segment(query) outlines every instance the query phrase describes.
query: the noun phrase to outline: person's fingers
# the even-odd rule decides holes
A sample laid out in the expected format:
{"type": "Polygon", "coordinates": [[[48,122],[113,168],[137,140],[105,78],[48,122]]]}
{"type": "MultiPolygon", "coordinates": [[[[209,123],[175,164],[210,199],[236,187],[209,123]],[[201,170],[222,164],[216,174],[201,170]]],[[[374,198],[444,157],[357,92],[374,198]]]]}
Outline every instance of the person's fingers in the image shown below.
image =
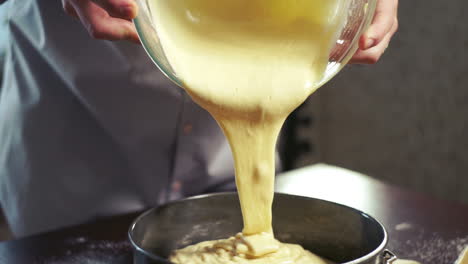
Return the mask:
{"type": "Polygon", "coordinates": [[[132,21],[131,23],[131,33],[127,39],[128,40],[136,44],[141,45],[141,42],[139,37],[134,23],[132,21]]]}
{"type": "Polygon", "coordinates": [[[134,19],[137,15],[137,6],[134,0],[91,0],[100,6],[108,12],[111,16],[119,18],[128,19],[126,20],[134,19]]]}
{"type": "Polygon", "coordinates": [[[97,39],[116,40],[129,40],[136,43],[139,43],[139,39],[134,25],[131,21],[124,19],[112,17],[102,7],[91,1],[73,1],[72,4],[80,20],[92,37],[97,39]]]}
{"type": "Polygon", "coordinates": [[[396,18],[397,18],[398,0],[378,0],[376,9],[374,17],[372,22],[369,28],[363,35],[360,39],[359,46],[361,50],[365,50],[371,48],[380,44],[380,43],[392,28],[396,18]]]}
{"type": "Polygon", "coordinates": [[[78,16],[73,6],[66,0],[62,0],[62,6],[65,12],[69,15],[73,17],[79,18],[78,17],[78,16]]]}
{"type": "Polygon", "coordinates": [[[395,21],[391,29],[378,45],[366,50],[358,50],[350,61],[351,64],[375,64],[380,58],[383,54],[387,48],[393,35],[396,33],[398,27],[398,23],[399,22],[395,21]]]}

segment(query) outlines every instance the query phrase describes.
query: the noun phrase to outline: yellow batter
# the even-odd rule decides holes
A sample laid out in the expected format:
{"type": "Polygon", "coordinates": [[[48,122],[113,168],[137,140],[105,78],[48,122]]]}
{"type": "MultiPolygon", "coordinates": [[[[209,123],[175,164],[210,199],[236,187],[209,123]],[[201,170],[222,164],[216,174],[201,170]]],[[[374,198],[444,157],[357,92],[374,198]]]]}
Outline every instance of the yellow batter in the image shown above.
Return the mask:
{"type": "Polygon", "coordinates": [[[468,264],[468,244],[466,247],[460,255],[455,264],[468,264]]]}
{"type": "Polygon", "coordinates": [[[253,256],[248,242],[245,241],[245,237],[241,234],[239,234],[228,239],[202,242],[198,244],[190,246],[178,251],[172,256],[170,260],[175,263],[205,264],[232,263],[256,263],[283,264],[287,263],[304,264],[328,264],[319,257],[305,250],[299,245],[280,243],[276,240],[270,240],[265,244],[260,246],[268,245],[268,248],[261,248],[265,250],[262,255],[253,256]],[[273,241],[276,243],[270,243],[273,241]]]}
{"type": "Polygon", "coordinates": [[[273,236],[271,209],[273,197],[275,144],[280,130],[287,116],[313,92],[317,89],[326,69],[329,54],[346,17],[348,0],[150,0],[153,19],[166,56],[177,76],[183,81],[185,89],[196,102],[211,113],[223,130],[231,146],[235,163],[236,179],[244,223],[242,235],[222,241],[205,242],[175,252],[171,259],[174,263],[227,263],[231,262],[278,263],[324,263],[316,257],[299,246],[278,243],[273,236]]]}

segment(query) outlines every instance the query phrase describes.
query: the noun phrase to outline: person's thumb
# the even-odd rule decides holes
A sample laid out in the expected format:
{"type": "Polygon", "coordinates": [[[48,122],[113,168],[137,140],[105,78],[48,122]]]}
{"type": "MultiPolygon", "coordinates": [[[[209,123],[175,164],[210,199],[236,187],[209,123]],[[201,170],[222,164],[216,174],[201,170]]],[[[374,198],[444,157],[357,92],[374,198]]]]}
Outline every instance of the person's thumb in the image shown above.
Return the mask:
{"type": "Polygon", "coordinates": [[[136,17],[137,15],[137,6],[134,0],[91,0],[100,6],[107,11],[110,15],[114,17],[119,18],[130,20],[136,17]]]}

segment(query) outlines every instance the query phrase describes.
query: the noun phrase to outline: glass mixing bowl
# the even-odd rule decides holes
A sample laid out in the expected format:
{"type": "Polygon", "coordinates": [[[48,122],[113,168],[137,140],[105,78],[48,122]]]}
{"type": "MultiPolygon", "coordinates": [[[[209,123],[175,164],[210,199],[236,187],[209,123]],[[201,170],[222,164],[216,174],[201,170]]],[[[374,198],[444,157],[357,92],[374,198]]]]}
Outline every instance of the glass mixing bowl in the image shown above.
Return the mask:
{"type": "MultiPolygon", "coordinates": [[[[359,37],[364,33],[373,18],[377,0],[350,0],[347,20],[335,45],[331,50],[326,71],[322,79],[318,84],[323,85],[341,70],[351,58],[358,48],[359,37]]],[[[183,83],[171,66],[165,55],[164,50],[160,43],[158,36],[157,31],[152,20],[150,0],[136,0],[139,7],[139,14],[134,20],[139,37],[144,48],[153,61],[162,72],[170,79],[178,85],[183,88],[183,83]]],[[[169,1],[176,1],[174,0],[166,0],[169,1]]]]}

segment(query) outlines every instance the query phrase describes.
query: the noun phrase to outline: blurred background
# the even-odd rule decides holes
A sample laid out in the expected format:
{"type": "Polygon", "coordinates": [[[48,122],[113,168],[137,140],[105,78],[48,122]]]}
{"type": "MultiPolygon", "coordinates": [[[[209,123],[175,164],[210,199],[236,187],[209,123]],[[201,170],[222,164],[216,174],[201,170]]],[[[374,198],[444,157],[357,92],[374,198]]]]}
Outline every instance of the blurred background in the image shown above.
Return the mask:
{"type": "Polygon", "coordinates": [[[419,1],[401,0],[399,10],[399,30],[381,60],[375,66],[349,66],[310,98],[295,114],[289,128],[293,131],[285,150],[297,154],[292,158],[286,157],[288,168],[295,168],[319,161],[355,170],[379,179],[415,190],[429,193],[444,199],[457,200],[468,204],[468,23],[468,2],[461,0],[447,2],[435,0],[419,1]]]}
{"type": "MultiPolygon", "coordinates": [[[[292,169],[320,162],[331,164],[357,171],[390,183],[445,199],[468,203],[468,53],[468,2],[461,0],[444,1],[436,0],[417,1],[401,0],[399,9],[400,29],[379,64],[372,66],[349,66],[328,84],[313,95],[289,119],[284,131],[284,147],[282,152],[285,168],[292,169]]],[[[5,47],[8,41],[5,27],[7,3],[0,6],[0,61],[2,66],[5,47]]],[[[0,240],[8,238],[9,234],[0,211],[0,240]]]]}
{"type": "MultiPolygon", "coordinates": [[[[8,12],[8,2],[0,5],[0,73],[2,73],[3,69],[5,54],[6,46],[8,42],[7,25],[8,15],[7,10],[8,12]]],[[[2,211],[0,207],[0,241],[10,238],[10,233],[4,219],[2,211]]],[[[0,82],[2,82],[3,78],[2,74],[0,74],[0,82]]],[[[0,97],[1,95],[1,85],[0,87],[0,97]]]]}

